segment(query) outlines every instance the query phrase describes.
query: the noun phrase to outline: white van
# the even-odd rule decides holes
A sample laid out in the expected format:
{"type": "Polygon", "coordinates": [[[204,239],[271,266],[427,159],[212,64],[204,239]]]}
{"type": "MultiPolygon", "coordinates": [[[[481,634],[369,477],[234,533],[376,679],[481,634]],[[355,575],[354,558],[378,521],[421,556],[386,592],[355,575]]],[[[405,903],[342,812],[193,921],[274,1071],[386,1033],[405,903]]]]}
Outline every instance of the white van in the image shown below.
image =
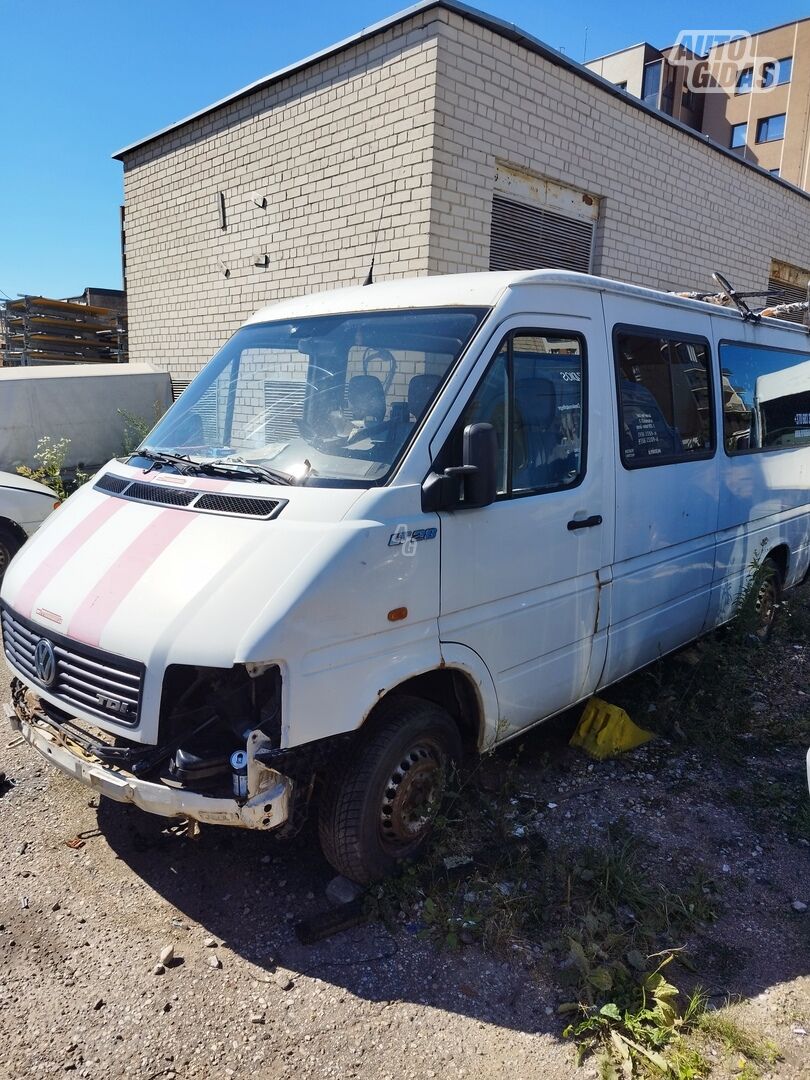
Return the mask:
{"type": "Polygon", "coordinates": [[[158,814],[293,834],[317,804],[323,850],[336,868],[359,883],[375,879],[423,845],[452,761],[521,732],[728,619],[757,552],[777,575],[759,597],[766,623],[779,589],[801,581],[810,567],[810,342],[804,328],[774,319],[746,320],[733,310],[571,272],[538,271],[425,278],[322,293],[264,308],[234,334],[128,461],[111,461],[49,521],[13,563],[2,586],[2,639],[14,679],[12,726],[55,765],[107,796],[158,814]]]}
{"type": "Polygon", "coordinates": [[[14,473],[0,472],[0,583],[13,556],[52,511],[60,505],[59,498],[55,492],[41,483],[14,473]]]}

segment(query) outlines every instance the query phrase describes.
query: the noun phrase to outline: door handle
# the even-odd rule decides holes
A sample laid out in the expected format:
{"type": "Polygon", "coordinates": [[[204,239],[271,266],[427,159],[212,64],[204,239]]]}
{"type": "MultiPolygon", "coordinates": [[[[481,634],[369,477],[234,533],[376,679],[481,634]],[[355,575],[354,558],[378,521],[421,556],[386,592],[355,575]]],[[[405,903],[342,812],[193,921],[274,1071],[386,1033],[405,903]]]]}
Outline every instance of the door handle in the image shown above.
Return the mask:
{"type": "Polygon", "coordinates": [[[567,525],[568,531],[573,531],[597,526],[601,524],[603,519],[601,515],[593,515],[587,518],[570,520],[567,525]]]}

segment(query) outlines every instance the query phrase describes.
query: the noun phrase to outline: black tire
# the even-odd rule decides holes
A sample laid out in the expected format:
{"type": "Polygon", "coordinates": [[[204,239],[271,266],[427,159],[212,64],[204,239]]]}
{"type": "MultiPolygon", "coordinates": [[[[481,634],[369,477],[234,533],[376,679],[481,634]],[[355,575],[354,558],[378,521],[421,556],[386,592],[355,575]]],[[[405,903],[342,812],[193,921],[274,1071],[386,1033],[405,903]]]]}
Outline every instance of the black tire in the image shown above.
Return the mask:
{"type": "Polygon", "coordinates": [[[755,632],[757,637],[764,642],[770,638],[776,617],[782,594],[782,581],[780,569],[775,561],[769,557],[764,560],[758,574],[758,583],[755,601],[755,609],[757,622],[755,632]]]}
{"type": "Polygon", "coordinates": [[[322,794],[319,813],[319,837],[324,856],[338,872],[356,883],[367,884],[389,875],[402,860],[418,857],[429,838],[435,817],[445,793],[452,766],[460,760],[462,748],[458,728],[446,711],[434,704],[418,698],[394,695],[381,703],[345,757],[328,774],[322,794]]]}
{"type": "Polygon", "coordinates": [[[4,526],[0,526],[0,582],[2,582],[3,577],[11,559],[21,546],[21,544],[16,536],[8,529],[4,526]]]}

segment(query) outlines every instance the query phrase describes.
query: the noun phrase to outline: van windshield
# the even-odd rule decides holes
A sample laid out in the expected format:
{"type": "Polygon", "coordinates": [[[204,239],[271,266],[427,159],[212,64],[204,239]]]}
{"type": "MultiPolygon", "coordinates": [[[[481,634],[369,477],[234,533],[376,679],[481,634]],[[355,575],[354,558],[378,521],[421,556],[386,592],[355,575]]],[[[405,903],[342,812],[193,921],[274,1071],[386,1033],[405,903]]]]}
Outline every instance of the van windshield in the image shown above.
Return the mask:
{"type": "Polygon", "coordinates": [[[142,444],[141,450],[174,455],[197,462],[261,466],[314,485],[365,486],[383,481],[402,453],[414,429],[427,412],[446,377],[485,316],[486,308],[452,308],[340,314],[255,324],[241,328],[199,374],[142,444]]]}

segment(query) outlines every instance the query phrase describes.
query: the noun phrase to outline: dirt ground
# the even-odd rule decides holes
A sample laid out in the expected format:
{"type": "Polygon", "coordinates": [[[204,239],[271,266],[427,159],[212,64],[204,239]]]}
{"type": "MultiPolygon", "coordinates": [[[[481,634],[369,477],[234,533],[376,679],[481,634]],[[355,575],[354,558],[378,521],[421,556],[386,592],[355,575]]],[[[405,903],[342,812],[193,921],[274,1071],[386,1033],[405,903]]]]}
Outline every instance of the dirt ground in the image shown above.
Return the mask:
{"type": "MultiPolygon", "coordinates": [[[[596,1076],[593,1058],[578,1069],[557,1008],[567,998],[553,954],[516,948],[489,954],[476,942],[451,951],[404,917],[391,928],[373,921],[306,948],[293,932],[297,921],[326,908],[325,888],[332,874],[309,837],[283,848],[249,833],[205,827],[197,840],[133,809],[93,798],[88,790],[54,772],[4,725],[0,730],[0,867],[0,1079],[70,1075],[87,1078],[356,1077],[385,1080],[433,1077],[525,1080],[596,1076]],[[175,959],[161,974],[157,967],[162,949],[172,945],[175,959]]],[[[794,819],[806,789],[802,746],[752,743],[744,758],[728,759],[703,746],[660,738],[611,762],[595,763],[556,735],[536,731],[524,740],[510,790],[519,819],[552,847],[599,841],[620,819],[647,847],[662,877],[676,882],[700,871],[717,913],[685,939],[713,1003],[736,999],[743,1024],[777,1044],[782,1059],[763,1073],[781,1077],[810,1077],[810,912],[810,846],[794,819]]],[[[773,646],[772,672],[749,695],[753,712],[805,710],[808,658],[787,632],[773,646]]],[[[719,1075],[747,1075],[732,1061],[713,1051],[719,1075]]],[[[627,690],[639,709],[647,691],[643,675],[627,690]]],[[[8,681],[1,675],[0,701],[8,701],[8,681]]],[[[494,757],[495,772],[515,748],[494,757]]]]}

